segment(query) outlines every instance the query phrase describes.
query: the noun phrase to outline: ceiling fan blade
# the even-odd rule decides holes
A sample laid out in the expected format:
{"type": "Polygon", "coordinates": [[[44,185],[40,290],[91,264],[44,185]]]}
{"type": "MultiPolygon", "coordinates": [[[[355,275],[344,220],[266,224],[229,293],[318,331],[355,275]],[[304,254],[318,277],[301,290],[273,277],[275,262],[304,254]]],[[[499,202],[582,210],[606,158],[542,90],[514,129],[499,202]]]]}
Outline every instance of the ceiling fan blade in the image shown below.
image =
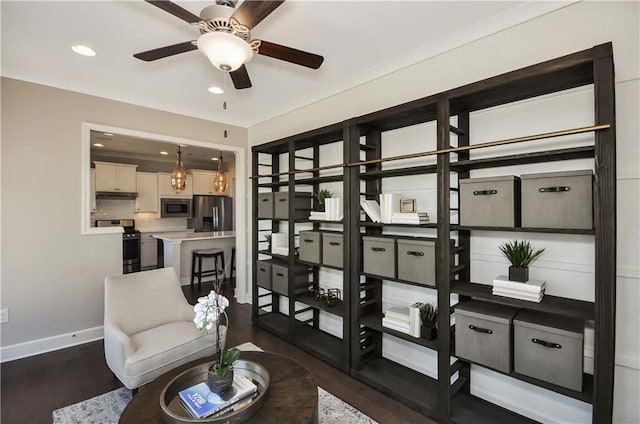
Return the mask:
{"type": "Polygon", "coordinates": [[[173,45],[167,46],[147,51],[134,54],[133,56],[138,59],[145,61],[152,61],[174,55],[198,49],[194,42],[190,41],[187,42],[180,43],[173,45]]]}
{"type": "Polygon", "coordinates": [[[230,71],[230,76],[236,89],[243,89],[252,87],[252,85],[245,65],[243,65],[236,70],[231,72],[230,71]]]}
{"type": "Polygon", "coordinates": [[[166,0],[144,0],[149,3],[179,18],[183,20],[188,23],[192,23],[201,21],[200,17],[188,11],[174,3],[170,1],[166,0]]]}
{"type": "Polygon", "coordinates": [[[323,57],[318,55],[277,44],[261,40],[261,43],[258,52],[259,54],[271,57],[303,66],[314,69],[318,69],[324,61],[323,57]]]}
{"type": "Polygon", "coordinates": [[[284,2],[284,0],[245,0],[236,10],[233,14],[232,17],[242,24],[246,26],[250,29],[254,27],[284,2]]]}

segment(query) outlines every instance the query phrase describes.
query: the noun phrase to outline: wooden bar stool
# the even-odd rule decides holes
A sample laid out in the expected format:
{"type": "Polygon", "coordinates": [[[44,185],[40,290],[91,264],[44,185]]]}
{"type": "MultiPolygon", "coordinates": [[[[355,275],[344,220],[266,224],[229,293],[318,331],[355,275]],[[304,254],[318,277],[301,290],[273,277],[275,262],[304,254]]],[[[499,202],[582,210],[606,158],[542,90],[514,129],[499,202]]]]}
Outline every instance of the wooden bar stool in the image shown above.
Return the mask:
{"type": "Polygon", "coordinates": [[[192,252],[191,285],[192,287],[196,276],[198,279],[198,285],[200,288],[202,278],[215,275],[216,281],[218,280],[218,258],[221,262],[221,271],[223,279],[224,279],[225,266],[224,253],[223,249],[217,248],[213,248],[209,249],[197,249],[192,252]],[[214,269],[202,270],[202,258],[214,257],[214,269]],[[198,269],[196,272],[196,258],[198,262],[198,269]]]}

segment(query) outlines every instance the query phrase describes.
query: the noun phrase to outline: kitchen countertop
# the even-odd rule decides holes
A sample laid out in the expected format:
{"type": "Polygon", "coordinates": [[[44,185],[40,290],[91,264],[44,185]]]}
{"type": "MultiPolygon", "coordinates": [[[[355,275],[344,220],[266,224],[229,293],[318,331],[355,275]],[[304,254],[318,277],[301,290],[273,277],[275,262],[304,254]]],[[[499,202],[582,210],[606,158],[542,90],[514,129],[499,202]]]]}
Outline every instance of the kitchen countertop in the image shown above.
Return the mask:
{"type": "Polygon", "coordinates": [[[163,241],[178,242],[194,240],[207,240],[227,238],[235,238],[235,231],[226,231],[204,232],[190,232],[182,231],[180,232],[164,232],[160,234],[152,234],[152,237],[163,240],[163,241]]]}

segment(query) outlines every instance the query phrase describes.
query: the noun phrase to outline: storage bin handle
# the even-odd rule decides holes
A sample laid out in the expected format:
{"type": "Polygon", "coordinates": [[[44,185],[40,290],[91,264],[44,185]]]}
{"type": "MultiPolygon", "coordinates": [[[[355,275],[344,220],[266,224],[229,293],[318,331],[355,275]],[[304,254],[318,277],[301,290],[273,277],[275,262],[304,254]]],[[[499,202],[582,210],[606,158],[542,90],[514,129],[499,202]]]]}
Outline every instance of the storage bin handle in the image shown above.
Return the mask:
{"type": "Polygon", "coordinates": [[[261,201],[263,202],[267,202],[271,199],[267,198],[262,198],[261,201]]]}
{"type": "Polygon", "coordinates": [[[284,274],[282,273],[276,273],[276,275],[280,277],[284,277],[284,274]]]}
{"type": "Polygon", "coordinates": [[[283,198],[279,199],[277,199],[281,202],[285,202],[289,199],[283,198]]]}
{"type": "Polygon", "coordinates": [[[315,241],[312,239],[304,239],[303,241],[307,243],[312,243],[315,241]]]}
{"type": "Polygon", "coordinates": [[[375,252],[382,252],[386,251],[386,249],[381,247],[371,247],[371,250],[375,252]]]}
{"type": "Polygon", "coordinates": [[[266,272],[266,268],[259,268],[260,271],[265,272],[266,272]]]}
{"type": "Polygon", "coordinates": [[[497,194],[497,190],[479,190],[472,193],[475,195],[493,195],[497,194]]]}
{"type": "Polygon", "coordinates": [[[564,192],[569,191],[572,189],[568,186],[558,186],[554,187],[542,187],[537,190],[541,193],[560,192],[564,192]]]}
{"type": "Polygon", "coordinates": [[[469,325],[469,328],[474,331],[482,333],[491,334],[493,334],[493,331],[490,329],[483,328],[474,326],[475,325],[469,325]]]}
{"type": "Polygon", "coordinates": [[[546,347],[550,348],[554,348],[561,349],[561,345],[557,343],[549,342],[535,338],[534,337],[531,341],[534,343],[539,344],[546,347]]]}
{"type": "Polygon", "coordinates": [[[424,252],[416,251],[407,251],[408,256],[409,255],[416,256],[424,256],[424,252]]]}
{"type": "Polygon", "coordinates": [[[341,244],[338,242],[329,242],[329,245],[334,246],[338,246],[341,244]]]}

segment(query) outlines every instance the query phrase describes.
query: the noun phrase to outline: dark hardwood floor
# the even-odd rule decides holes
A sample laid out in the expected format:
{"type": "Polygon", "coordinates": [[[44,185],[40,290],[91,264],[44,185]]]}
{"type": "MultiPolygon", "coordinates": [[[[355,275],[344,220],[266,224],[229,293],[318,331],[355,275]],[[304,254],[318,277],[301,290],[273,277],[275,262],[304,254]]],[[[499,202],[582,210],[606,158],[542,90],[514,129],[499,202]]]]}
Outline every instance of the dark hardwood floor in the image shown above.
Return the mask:
{"type": "MultiPolygon", "coordinates": [[[[104,358],[103,341],[97,341],[82,345],[1,364],[1,388],[0,395],[1,409],[0,422],[4,424],[28,424],[50,423],[53,410],[123,387],[119,381],[114,380],[104,358]]],[[[247,304],[241,305],[232,300],[229,308],[230,326],[228,345],[232,346],[250,341],[267,351],[283,354],[300,362],[310,371],[319,386],[352,405],[380,423],[434,423],[431,420],[353,378],[251,323],[251,306],[247,304]]],[[[204,283],[201,289],[184,286],[183,290],[190,303],[195,303],[198,297],[211,291],[211,284],[204,283]]],[[[228,289],[227,298],[233,299],[228,289]]]]}

